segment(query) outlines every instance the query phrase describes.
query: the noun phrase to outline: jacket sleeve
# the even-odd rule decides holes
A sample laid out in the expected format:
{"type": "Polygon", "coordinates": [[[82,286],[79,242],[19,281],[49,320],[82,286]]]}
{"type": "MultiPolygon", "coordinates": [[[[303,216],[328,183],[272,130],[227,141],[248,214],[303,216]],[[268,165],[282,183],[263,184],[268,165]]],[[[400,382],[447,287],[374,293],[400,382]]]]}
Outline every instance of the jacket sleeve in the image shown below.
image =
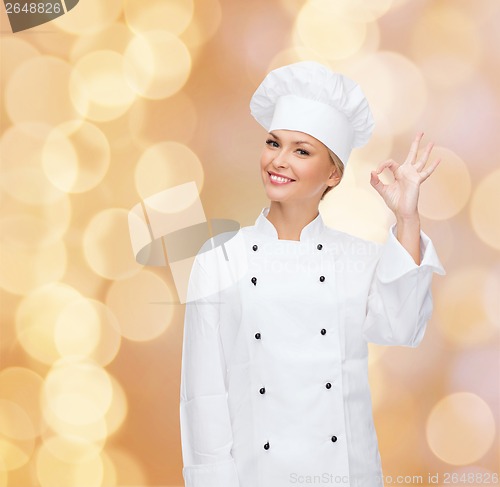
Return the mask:
{"type": "Polygon", "coordinates": [[[184,466],[182,472],[186,487],[240,487],[235,463],[230,452],[233,442],[225,379],[226,366],[222,351],[219,333],[220,319],[220,293],[217,289],[217,275],[201,264],[198,255],[193,265],[188,287],[188,293],[185,311],[181,372],[180,399],[180,425],[183,461],[184,466]]]}
{"type": "Polygon", "coordinates": [[[398,345],[412,347],[418,346],[424,335],[427,323],[432,313],[433,307],[431,288],[432,277],[434,272],[444,276],[445,272],[432,243],[428,236],[422,231],[420,236],[421,262],[418,266],[410,255],[397,239],[394,224],[391,228],[386,243],[382,246],[371,284],[368,299],[366,318],[363,327],[363,336],[367,341],[384,345],[398,345]]]}

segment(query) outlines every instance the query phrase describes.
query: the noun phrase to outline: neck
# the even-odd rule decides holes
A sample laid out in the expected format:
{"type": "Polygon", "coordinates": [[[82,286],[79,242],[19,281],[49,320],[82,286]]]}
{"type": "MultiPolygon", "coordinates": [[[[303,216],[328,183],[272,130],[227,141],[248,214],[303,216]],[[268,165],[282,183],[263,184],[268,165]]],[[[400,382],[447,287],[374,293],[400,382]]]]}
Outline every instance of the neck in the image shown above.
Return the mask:
{"type": "Polygon", "coordinates": [[[295,240],[299,241],[301,232],[304,227],[316,218],[319,212],[317,205],[308,206],[300,203],[289,204],[275,201],[271,201],[270,205],[270,209],[267,215],[267,219],[273,224],[277,231],[278,235],[278,239],[289,240],[295,240]]]}

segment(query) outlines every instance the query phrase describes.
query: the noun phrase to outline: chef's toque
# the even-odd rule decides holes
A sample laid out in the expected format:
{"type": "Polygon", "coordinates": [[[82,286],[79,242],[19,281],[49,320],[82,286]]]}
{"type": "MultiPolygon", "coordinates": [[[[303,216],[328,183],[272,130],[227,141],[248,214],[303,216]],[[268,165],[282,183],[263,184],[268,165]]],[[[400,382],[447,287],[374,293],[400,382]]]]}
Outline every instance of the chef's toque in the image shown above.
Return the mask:
{"type": "Polygon", "coordinates": [[[304,132],[320,141],[336,154],[345,166],[353,148],[363,146],[368,142],[373,130],[374,120],[365,96],[357,83],[343,75],[332,71],[322,64],[312,61],[303,61],[275,69],[268,74],[253,95],[250,103],[251,115],[268,131],[283,129],[304,132]]]}

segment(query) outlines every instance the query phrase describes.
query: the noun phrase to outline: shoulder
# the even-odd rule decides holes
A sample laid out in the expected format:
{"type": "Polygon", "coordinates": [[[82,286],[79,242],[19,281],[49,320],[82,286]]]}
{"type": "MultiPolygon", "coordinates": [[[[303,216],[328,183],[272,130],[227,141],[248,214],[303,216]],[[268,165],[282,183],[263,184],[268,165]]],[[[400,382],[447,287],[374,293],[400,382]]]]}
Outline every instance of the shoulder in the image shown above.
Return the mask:
{"type": "Polygon", "coordinates": [[[195,263],[205,269],[211,271],[218,269],[233,267],[238,262],[245,262],[246,258],[245,247],[245,232],[241,229],[222,232],[211,237],[204,241],[195,257],[195,263]]]}

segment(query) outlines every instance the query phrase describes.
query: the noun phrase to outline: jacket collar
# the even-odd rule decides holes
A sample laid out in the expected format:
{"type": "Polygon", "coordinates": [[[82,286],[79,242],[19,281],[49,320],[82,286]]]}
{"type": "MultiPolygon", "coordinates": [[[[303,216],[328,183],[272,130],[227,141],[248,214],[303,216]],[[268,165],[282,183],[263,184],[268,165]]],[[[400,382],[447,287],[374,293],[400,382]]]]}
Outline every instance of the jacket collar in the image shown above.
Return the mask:
{"type": "MultiPolygon", "coordinates": [[[[265,206],[262,210],[255,223],[255,229],[261,234],[273,239],[278,239],[278,234],[275,226],[267,218],[270,208],[265,206]]],[[[320,213],[319,212],[315,219],[306,225],[302,230],[299,238],[301,242],[315,240],[322,233],[325,226],[320,213]]]]}

